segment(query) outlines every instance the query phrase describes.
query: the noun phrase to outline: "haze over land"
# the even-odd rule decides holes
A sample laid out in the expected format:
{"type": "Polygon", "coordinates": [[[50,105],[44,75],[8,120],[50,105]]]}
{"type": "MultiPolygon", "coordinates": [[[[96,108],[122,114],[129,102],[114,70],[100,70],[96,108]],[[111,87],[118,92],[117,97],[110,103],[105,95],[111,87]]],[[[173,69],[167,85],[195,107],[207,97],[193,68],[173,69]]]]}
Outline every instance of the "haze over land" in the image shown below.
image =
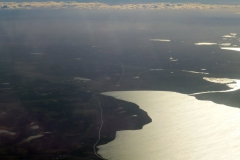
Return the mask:
{"type": "MultiPolygon", "coordinates": [[[[165,135],[176,135],[176,139],[170,138],[164,140],[175,140],[183,152],[189,144],[197,144],[190,148],[208,159],[217,159],[210,156],[226,155],[230,159],[235,155],[239,156],[238,148],[239,127],[238,118],[232,120],[234,114],[226,114],[232,112],[238,114],[240,90],[240,51],[240,15],[240,4],[230,2],[224,3],[217,1],[190,1],[186,3],[182,1],[153,1],[101,0],[97,2],[85,1],[68,2],[63,0],[30,2],[30,0],[11,0],[4,2],[0,1],[0,120],[0,157],[12,156],[12,159],[35,159],[40,155],[44,155],[39,159],[44,159],[49,155],[54,159],[70,159],[74,157],[82,159],[100,160],[97,150],[99,146],[119,142],[117,131],[135,132],[132,138],[127,132],[129,140],[140,137],[136,142],[120,140],[122,144],[134,149],[127,149],[132,156],[137,148],[137,153],[142,150],[137,147],[143,146],[143,154],[152,149],[159,153],[168,147],[172,151],[174,144],[159,141],[165,135]],[[137,91],[136,90],[155,91],[154,95],[138,97],[135,93],[135,98],[146,102],[145,108],[133,101],[133,97],[127,95],[128,102],[104,95],[99,93],[114,91],[137,91]],[[187,120],[181,122],[181,116],[172,115],[169,111],[175,104],[173,111],[178,115],[182,113],[187,120]],[[173,131],[169,132],[165,130],[159,134],[155,130],[161,130],[163,125],[173,131]],[[154,103],[153,98],[157,92],[161,94],[154,103]],[[141,136],[140,132],[144,133],[151,132],[154,136],[149,135],[141,136]],[[158,115],[158,111],[165,111],[170,114],[158,115]],[[197,135],[203,135],[209,135],[190,140],[197,135]],[[157,136],[153,144],[149,139],[157,136]],[[219,113],[218,107],[223,108],[223,112],[219,113]],[[213,111],[209,106],[216,106],[213,111]],[[156,124],[156,128],[148,128],[156,124]],[[222,136],[224,141],[218,141],[222,136]],[[176,125],[172,125],[173,118],[176,125]],[[214,148],[218,152],[211,152],[214,148]],[[223,103],[225,107],[218,105],[223,103]],[[193,124],[191,126],[181,124],[193,124]],[[229,138],[233,133],[235,136],[229,138]]],[[[123,156],[117,148],[105,149],[105,154],[110,154],[112,149],[117,151],[114,159],[123,156]]],[[[160,158],[155,158],[153,154],[146,154],[136,160],[150,159],[147,155],[152,155],[154,160],[160,158]]],[[[169,152],[168,157],[174,156],[176,152],[169,152]]],[[[198,156],[194,160],[204,158],[198,156]]],[[[119,158],[132,160],[135,158],[119,158]]]]}

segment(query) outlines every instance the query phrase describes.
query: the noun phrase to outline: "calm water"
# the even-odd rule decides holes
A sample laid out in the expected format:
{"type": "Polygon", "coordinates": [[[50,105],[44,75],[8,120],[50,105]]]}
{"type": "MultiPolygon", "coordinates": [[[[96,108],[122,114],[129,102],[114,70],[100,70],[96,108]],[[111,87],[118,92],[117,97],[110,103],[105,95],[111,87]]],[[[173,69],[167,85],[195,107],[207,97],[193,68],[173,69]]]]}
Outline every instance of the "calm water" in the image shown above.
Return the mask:
{"type": "Polygon", "coordinates": [[[144,126],[142,130],[124,131],[117,132],[115,140],[105,145],[98,146],[99,150],[98,153],[103,157],[110,160],[154,160],[158,159],[171,160],[204,160],[215,159],[222,160],[229,159],[234,160],[239,158],[240,154],[240,132],[239,128],[240,122],[240,111],[239,109],[213,103],[209,101],[200,101],[191,96],[173,92],[161,91],[118,91],[102,93],[105,95],[114,97],[123,100],[135,103],[140,106],[141,109],[145,110],[152,119],[152,123],[144,126]]]}

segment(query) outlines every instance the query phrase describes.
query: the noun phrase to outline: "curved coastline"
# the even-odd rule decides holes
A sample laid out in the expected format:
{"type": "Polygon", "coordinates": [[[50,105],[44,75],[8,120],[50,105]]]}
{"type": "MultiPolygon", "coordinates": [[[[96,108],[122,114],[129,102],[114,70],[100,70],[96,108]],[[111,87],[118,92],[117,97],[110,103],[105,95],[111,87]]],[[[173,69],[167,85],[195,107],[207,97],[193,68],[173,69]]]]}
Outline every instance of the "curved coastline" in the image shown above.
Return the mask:
{"type": "Polygon", "coordinates": [[[229,107],[225,105],[221,105],[208,101],[202,101],[198,100],[194,97],[174,92],[160,91],[117,91],[115,92],[105,92],[103,95],[111,96],[117,99],[123,100],[134,103],[140,106],[141,109],[146,111],[152,119],[152,123],[144,126],[142,130],[138,130],[130,131],[126,130],[117,132],[115,140],[110,142],[107,144],[98,146],[98,154],[109,160],[126,159],[126,160],[130,159],[134,160],[149,159],[155,160],[156,159],[177,160],[194,159],[198,160],[207,159],[237,159],[240,155],[238,151],[240,148],[239,144],[240,142],[239,136],[240,136],[239,128],[240,120],[240,109],[229,107]]]}

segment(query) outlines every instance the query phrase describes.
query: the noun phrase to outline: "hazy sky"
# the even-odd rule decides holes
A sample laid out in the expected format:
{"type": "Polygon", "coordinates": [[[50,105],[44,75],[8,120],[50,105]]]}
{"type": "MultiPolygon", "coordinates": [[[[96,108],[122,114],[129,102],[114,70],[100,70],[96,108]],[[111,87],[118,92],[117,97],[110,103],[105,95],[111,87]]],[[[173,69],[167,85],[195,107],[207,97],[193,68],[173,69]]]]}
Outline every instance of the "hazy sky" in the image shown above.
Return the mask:
{"type": "Polygon", "coordinates": [[[170,2],[174,3],[179,2],[192,2],[197,3],[195,2],[206,3],[232,3],[230,2],[240,3],[240,1],[238,0],[0,0],[0,2],[31,2],[36,1],[41,2],[50,1],[54,1],[58,2],[63,1],[68,1],[85,2],[92,2],[109,3],[107,4],[115,3],[119,4],[120,3],[139,3],[146,2],[144,3],[159,2],[170,2]]]}

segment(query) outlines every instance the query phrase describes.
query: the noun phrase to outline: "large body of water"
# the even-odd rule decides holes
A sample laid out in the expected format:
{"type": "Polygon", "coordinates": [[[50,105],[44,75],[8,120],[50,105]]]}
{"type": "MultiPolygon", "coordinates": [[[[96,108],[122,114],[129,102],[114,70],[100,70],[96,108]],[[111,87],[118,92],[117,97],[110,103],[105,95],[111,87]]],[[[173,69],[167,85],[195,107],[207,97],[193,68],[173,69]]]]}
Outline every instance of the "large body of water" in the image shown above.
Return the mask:
{"type": "Polygon", "coordinates": [[[154,160],[158,159],[165,160],[204,160],[215,159],[222,160],[229,159],[234,160],[239,159],[240,151],[240,110],[237,108],[230,107],[213,103],[209,101],[202,101],[198,100],[194,97],[174,92],[160,91],[117,91],[115,92],[107,92],[102,94],[135,103],[140,106],[141,109],[145,110],[152,119],[152,123],[148,124],[141,130],[136,130],[118,131],[115,140],[105,145],[98,146],[99,150],[98,153],[103,157],[109,160],[154,160]]]}

